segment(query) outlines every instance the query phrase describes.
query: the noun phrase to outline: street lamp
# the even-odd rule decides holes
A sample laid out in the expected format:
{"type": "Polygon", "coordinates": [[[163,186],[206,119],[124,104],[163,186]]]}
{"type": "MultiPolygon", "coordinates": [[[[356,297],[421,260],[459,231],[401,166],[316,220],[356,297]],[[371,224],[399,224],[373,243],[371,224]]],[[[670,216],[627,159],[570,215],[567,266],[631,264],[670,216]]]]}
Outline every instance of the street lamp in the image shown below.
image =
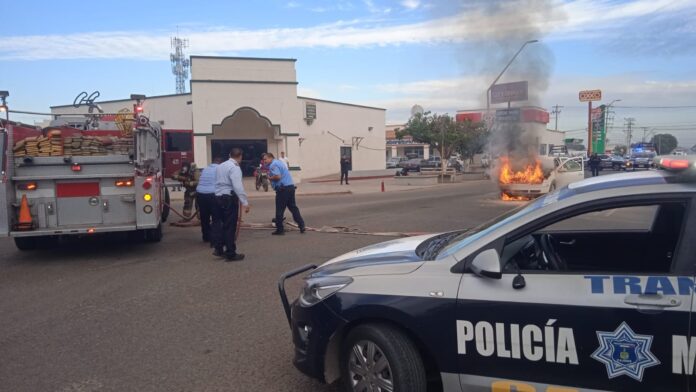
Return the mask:
{"type": "Polygon", "coordinates": [[[487,100],[486,113],[488,116],[490,109],[490,93],[492,88],[502,76],[520,53],[528,44],[535,43],[539,40],[530,40],[523,43],[523,44],[511,59],[500,73],[491,84],[487,90],[487,100]]]}

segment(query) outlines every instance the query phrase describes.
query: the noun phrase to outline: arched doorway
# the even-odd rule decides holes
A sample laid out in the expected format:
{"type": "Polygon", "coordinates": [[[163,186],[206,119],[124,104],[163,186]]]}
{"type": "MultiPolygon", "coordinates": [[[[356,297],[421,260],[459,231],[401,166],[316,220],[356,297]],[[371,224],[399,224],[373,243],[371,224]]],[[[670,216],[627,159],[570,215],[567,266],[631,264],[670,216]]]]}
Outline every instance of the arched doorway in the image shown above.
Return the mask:
{"type": "Polygon", "coordinates": [[[280,126],[272,124],[270,120],[251,107],[243,107],[238,109],[231,115],[223,119],[221,123],[212,126],[213,135],[209,137],[209,149],[212,157],[219,156],[226,158],[232,148],[241,148],[244,154],[241,166],[244,175],[248,176],[252,175],[253,171],[259,164],[261,154],[268,151],[275,152],[280,141],[280,126]]]}

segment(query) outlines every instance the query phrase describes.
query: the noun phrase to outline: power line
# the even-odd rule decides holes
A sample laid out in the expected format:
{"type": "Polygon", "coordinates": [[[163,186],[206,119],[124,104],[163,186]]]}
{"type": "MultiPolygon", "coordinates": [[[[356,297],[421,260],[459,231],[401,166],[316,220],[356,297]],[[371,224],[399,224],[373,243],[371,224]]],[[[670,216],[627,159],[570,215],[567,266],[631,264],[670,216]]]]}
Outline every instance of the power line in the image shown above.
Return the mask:
{"type": "Polygon", "coordinates": [[[557,104],[554,107],[553,105],[554,110],[550,113],[554,115],[555,119],[555,131],[558,131],[558,118],[561,112],[561,109],[564,107],[557,104]]]}

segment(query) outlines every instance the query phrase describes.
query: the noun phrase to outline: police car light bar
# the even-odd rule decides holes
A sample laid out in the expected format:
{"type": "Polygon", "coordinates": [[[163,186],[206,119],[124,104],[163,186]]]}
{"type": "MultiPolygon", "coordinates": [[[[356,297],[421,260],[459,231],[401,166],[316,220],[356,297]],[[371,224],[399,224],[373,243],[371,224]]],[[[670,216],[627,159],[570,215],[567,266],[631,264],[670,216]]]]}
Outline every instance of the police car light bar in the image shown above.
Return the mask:
{"type": "Polygon", "coordinates": [[[676,159],[674,158],[661,158],[659,162],[659,167],[664,169],[673,171],[682,170],[688,169],[692,164],[692,160],[683,158],[676,159]]]}

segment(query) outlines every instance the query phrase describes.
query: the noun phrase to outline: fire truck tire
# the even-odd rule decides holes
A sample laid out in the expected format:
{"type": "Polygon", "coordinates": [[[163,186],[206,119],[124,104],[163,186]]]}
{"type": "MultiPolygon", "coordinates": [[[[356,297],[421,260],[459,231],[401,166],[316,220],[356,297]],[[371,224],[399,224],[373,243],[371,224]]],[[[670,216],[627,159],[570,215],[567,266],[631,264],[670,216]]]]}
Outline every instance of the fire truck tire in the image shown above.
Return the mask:
{"type": "Polygon", "coordinates": [[[17,248],[22,251],[29,251],[34,250],[38,248],[38,238],[34,237],[14,237],[14,241],[17,248]]]}
{"type": "Polygon", "coordinates": [[[162,207],[161,216],[161,220],[163,223],[167,221],[170,211],[170,196],[168,190],[168,189],[165,185],[164,190],[164,202],[162,207]]]}
{"type": "Polygon", "coordinates": [[[145,238],[146,242],[160,242],[163,236],[162,225],[160,224],[157,228],[153,229],[149,229],[145,230],[145,238]]]}

